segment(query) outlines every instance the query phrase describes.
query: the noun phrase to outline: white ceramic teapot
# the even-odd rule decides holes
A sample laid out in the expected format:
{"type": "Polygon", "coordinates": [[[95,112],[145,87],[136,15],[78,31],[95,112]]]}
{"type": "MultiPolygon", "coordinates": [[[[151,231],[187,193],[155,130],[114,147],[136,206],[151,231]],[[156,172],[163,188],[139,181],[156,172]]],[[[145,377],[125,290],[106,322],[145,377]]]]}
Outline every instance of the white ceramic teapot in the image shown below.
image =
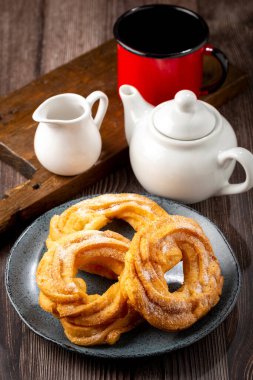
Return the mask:
{"type": "Polygon", "coordinates": [[[108,98],[102,91],[95,91],[85,98],[77,94],[70,93],[66,93],[54,96],[46,100],[37,108],[33,114],[33,119],[39,123],[38,127],[35,134],[34,145],[35,152],[40,163],[46,168],[53,173],[67,176],[79,174],[90,168],[97,160],[100,155],[102,145],[99,130],[106,112],[108,105],[108,98]],[[98,109],[94,120],[91,114],[92,105],[99,99],[98,109]]]}
{"type": "Polygon", "coordinates": [[[134,86],[122,85],[119,91],[124,107],[126,136],[130,149],[130,159],[133,170],[137,178],[144,188],[151,193],[188,203],[194,203],[216,195],[234,194],[244,192],[253,187],[253,155],[246,149],[237,147],[237,140],[233,129],[226,119],[212,106],[202,101],[198,100],[193,92],[186,90],[179,91],[173,100],[166,102],[154,107],[147,103],[134,86]],[[242,165],[246,173],[246,180],[239,184],[230,184],[229,179],[234,169],[236,160],[242,165]]]}

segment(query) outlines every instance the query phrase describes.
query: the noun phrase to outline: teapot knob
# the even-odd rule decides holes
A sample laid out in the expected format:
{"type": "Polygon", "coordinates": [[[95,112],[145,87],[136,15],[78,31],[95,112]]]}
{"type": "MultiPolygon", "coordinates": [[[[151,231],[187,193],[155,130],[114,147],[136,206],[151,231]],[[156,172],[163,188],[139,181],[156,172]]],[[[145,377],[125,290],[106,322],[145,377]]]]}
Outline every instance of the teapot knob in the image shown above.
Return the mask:
{"type": "Polygon", "coordinates": [[[175,96],[175,102],[178,108],[181,112],[191,112],[195,110],[197,102],[197,99],[196,94],[189,90],[180,90],[175,96]]]}

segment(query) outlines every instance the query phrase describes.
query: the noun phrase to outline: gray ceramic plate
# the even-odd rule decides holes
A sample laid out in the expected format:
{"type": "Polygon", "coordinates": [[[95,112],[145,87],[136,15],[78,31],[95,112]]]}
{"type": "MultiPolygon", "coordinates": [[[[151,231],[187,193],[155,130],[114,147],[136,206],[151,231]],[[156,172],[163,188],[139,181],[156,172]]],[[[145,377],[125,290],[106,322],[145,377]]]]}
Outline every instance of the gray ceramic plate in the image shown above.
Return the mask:
{"type": "MultiPolygon", "coordinates": [[[[239,266],[232,250],[223,235],[213,223],[189,207],[158,197],[151,197],[170,213],[191,217],[198,221],[211,241],[215,253],[219,260],[224,278],[224,287],[220,302],[202,319],[190,328],[181,332],[167,333],[154,328],[145,323],[128,333],[124,334],[114,346],[82,347],[77,346],[68,341],[64,334],[59,321],[41,309],[38,304],[38,290],[35,279],[36,268],[45,250],[44,242],[48,234],[48,228],[50,219],[54,214],[58,214],[79,200],[72,201],[55,208],[40,217],[24,231],[12,248],[6,271],[6,288],[11,302],[21,318],[35,333],[70,350],[91,356],[111,358],[123,358],[146,357],[172,351],[189,345],[204,337],[219,325],[226,317],[232,309],[238,296],[240,285],[240,273],[239,266]]],[[[89,293],[102,293],[111,282],[95,275],[85,275],[89,293]]],[[[179,265],[165,275],[167,283],[173,283],[177,287],[183,280],[182,267],[179,265]]],[[[132,237],[133,231],[127,224],[120,221],[114,221],[108,228],[113,229],[128,237],[132,237]]]]}

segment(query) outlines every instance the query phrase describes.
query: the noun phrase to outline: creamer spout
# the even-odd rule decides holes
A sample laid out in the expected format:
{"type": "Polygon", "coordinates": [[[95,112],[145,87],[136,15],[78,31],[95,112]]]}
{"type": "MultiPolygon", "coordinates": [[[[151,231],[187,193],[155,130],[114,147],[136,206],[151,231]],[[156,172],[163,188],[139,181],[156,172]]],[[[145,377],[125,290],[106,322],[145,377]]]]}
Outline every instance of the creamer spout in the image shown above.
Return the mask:
{"type": "Polygon", "coordinates": [[[69,93],[64,93],[52,97],[44,101],[34,112],[32,116],[35,121],[40,123],[57,124],[69,124],[78,123],[84,118],[87,113],[88,116],[89,110],[85,100],[81,95],[69,93]]]}

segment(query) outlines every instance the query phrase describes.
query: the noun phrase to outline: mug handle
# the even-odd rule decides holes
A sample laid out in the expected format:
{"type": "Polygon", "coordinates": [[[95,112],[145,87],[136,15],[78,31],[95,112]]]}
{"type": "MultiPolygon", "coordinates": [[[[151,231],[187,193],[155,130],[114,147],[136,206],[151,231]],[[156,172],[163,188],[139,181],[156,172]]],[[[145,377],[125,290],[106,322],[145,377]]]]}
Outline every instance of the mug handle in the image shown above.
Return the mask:
{"type": "Polygon", "coordinates": [[[86,100],[89,104],[91,109],[96,101],[99,100],[99,103],[96,115],[95,115],[94,119],[95,125],[96,123],[98,129],[100,129],[101,125],[108,107],[108,98],[105,93],[104,93],[101,91],[95,91],[86,97],[86,100]]]}
{"type": "Polygon", "coordinates": [[[228,60],[226,56],[222,51],[210,44],[206,44],[203,49],[203,54],[209,56],[213,56],[220,64],[222,71],[221,76],[216,82],[202,87],[200,91],[201,96],[202,95],[206,95],[215,91],[222,86],[227,76],[228,68],[229,64],[228,60]]]}
{"type": "Polygon", "coordinates": [[[239,162],[242,166],[246,174],[246,178],[244,182],[237,184],[231,184],[227,181],[219,191],[214,195],[225,195],[241,193],[247,191],[253,187],[253,155],[251,152],[244,148],[239,147],[235,147],[225,151],[220,152],[218,155],[218,162],[221,167],[225,162],[225,161],[233,159],[239,162]]]}

